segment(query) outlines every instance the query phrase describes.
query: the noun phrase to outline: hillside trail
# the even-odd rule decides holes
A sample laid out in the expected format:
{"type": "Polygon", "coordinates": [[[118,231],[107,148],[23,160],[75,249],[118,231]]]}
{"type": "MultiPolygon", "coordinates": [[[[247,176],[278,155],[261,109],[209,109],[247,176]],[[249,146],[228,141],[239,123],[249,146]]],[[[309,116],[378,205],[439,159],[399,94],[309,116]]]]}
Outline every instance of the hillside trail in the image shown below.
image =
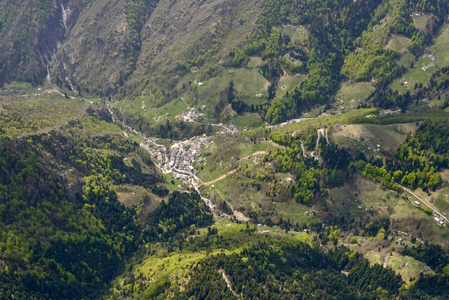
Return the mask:
{"type": "MultiPolygon", "coordinates": [[[[213,184],[219,181],[224,179],[228,176],[233,174],[236,172],[237,168],[232,170],[231,170],[224,174],[219,177],[218,178],[208,182],[203,182],[202,185],[206,185],[205,186],[213,184]]],[[[266,151],[258,151],[256,152],[251,154],[247,156],[246,156],[239,160],[240,161],[248,159],[254,156],[268,154],[266,151]]]]}
{"type": "MultiPolygon", "coordinates": [[[[301,138],[300,140],[301,148],[303,153],[303,157],[305,158],[307,157],[303,141],[302,140],[301,138]]],[[[296,137],[296,135],[298,131],[299,130],[295,131],[292,133],[292,137],[296,137]]]]}
{"type": "Polygon", "coordinates": [[[303,157],[306,158],[307,157],[303,141],[301,140],[300,140],[302,152],[303,152],[303,157]]]}
{"type": "Polygon", "coordinates": [[[233,294],[236,298],[241,299],[240,295],[235,292],[232,288],[231,282],[230,281],[228,277],[223,269],[219,269],[218,272],[223,275],[222,276],[226,283],[228,288],[233,294]]]}
{"type": "Polygon", "coordinates": [[[327,144],[329,144],[328,133],[328,129],[320,128],[321,129],[317,129],[317,133],[318,137],[317,138],[315,151],[313,151],[311,152],[311,156],[316,160],[320,159],[317,157],[319,156],[315,156],[315,152],[318,151],[320,139],[321,139],[321,136],[326,139],[327,144]]]}
{"type": "Polygon", "coordinates": [[[387,254],[384,259],[383,266],[383,268],[386,268],[387,266],[388,260],[388,256],[390,255],[387,254]]]}
{"type": "Polygon", "coordinates": [[[317,130],[317,132],[318,136],[316,144],[316,149],[318,149],[319,143],[321,136],[326,139],[327,144],[329,144],[328,133],[328,129],[325,130],[324,128],[321,128],[317,130]]]}
{"type": "Polygon", "coordinates": [[[202,183],[202,185],[209,186],[207,185],[211,185],[219,181],[224,179],[228,176],[234,174],[236,171],[236,169],[229,171],[226,173],[222,175],[216,179],[211,181],[202,183]]]}

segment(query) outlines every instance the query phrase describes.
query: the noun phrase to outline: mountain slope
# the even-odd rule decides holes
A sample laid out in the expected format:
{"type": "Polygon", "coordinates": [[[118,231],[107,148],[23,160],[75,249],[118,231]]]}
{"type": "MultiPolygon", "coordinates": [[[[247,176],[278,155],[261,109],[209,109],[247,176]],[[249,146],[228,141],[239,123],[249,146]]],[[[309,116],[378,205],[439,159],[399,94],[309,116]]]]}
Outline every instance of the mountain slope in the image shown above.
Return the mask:
{"type": "Polygon", "coordinates": [[[47,77],[49,64],[56,53],[58,49],[70,33],[71,28],[82,11],[91,1],[83,0],[65,0],[61,1],[51,0],[40,1],[32,0],[23,0],[19,1],[0,1],[0,84],[6,83],[15,80],[28,81],[37,84],[42,84],[47,77]]]}

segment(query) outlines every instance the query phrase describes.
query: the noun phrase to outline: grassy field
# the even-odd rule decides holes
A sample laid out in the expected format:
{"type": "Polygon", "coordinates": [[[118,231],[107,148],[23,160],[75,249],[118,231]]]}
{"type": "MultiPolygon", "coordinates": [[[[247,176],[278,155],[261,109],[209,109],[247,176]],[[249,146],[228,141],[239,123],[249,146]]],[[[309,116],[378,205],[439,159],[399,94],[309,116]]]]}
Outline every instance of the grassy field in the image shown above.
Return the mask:
{"type": "Polygon", "coordinates": [[[404,123],[417,122],[422,120],[435,121],[446,121],[449,117],[449,112],[441,110],[437,108],[430,108],[427,103],[423,103],[425,104],[415,107],[411,108],[407,113],[401,114],[397,114],[389,115],[387,114],[379,116],[370,120],[377,124],[387,124],[404,123]]]}
{"type": "Polygon", "coordinates": [[[330,115],[321,116],[316,118],[310,119],[298,123],[294,123],[285,126],[272,129],[272,132],[278,134],[291,134],[296,131],[304,131],[312,128],[316,129],[326,127],[330,127],[337,123],[342,124],[348,124],[352,123],[356,121],[366,120],[368,124],[368,119],[366,116],[374,114],[376,111],[376,109],[359,109],[342,114],[330,115]]]}
{"type": "Polygon", "coordinates": [[[285,220],[290,220],[293,222],[301,224],[306,224],[310,225],[312,224],[321,222],[319,218],[311,213],[315,209],[310,207],[297,203],[293,200],[281,203],[279,202],[274,203],[274,205],[281,218],[285,220]],[[305,212],[309,211],[309,216],[305,216],[305,212]]]}
{"type": "Polygon", "coordinates": [[[329,204],[329,211],[335,217],[339,218],[348,216],[349,213],[356,218],[371,215],[367,212],[371,211],[375,213],[374,217],[382,218],[387,217],[394,223],[397,230],[401,230],[422,238],[425,237],[430,240],[437,241],[442,239],[447,239],[449,233],[446,227],[441,227],[433,223],[433,217],[425,213],[422,209],[416,208],[413,204],[414,198],[406,199],[401,195],[383,189],[380,185],[373,182],[358,175],[351,183],[346,183],[344,187],[331,189],[329,192],[333,199],[329,204]]]}
{"type": "Polygon", "coordinates": [[[7,85],[7,88],[20,88],[18,89],[28,88],[32,86],[31,84],[27,82],[15,81],[7,85]]]}
{"type": "Polygon", "coordinates": [[[415,64],[414,68],[400,78],[396,79],[391,86],[394,91],[398,91],[399,93],[404,94],[408,91],[412,94],[415,92],[414,88],[416,84],[420,84],[421,82],[424,86],[428,86],[431,75],[437,71],[437,67],[434,61],[431,60],[427,55],[423,55],[415,64]],[[425,71],[421,68],[427,67],[425,71]]]}
{"type": "MultiPolygon", "coordinates": [[[[183,96],[159,107],[154,106],[157,100],[151,93],[137,97],[133,100],[128,99],[125,101],[114,102],[113,106],[118,109],[121,107],[134,115],[143,117],[152,124],[156,115],[160,117],[159,121],[165,122],[166,116],[169,120],[173,120],[189,107],[196,108],[198,111],[202,105],[206,105],[205,113],[207,120],[213,113],[213,107],[219,97],[222,97],[221,93],[225,92],[232,80],[234,83],[234,88],[239,99],[250,105],[253,104],[260,104],[266,102],[268,94],[267,91],[269,83],[262,75],[256,65],[262,62],[259,58],[252,58],[249,64],[252,68],[245,68],[231,69],[235,72],[232,75],[227,69],[223,69],[221,75],[205,80],[197,79],[197,83],[193,83],[196,77],[189,73],[181,79],[178,88],[182,90],[182,85],[191,82],[190,88],[188,88],[183,96]],[[260,93],[263,97],[255,97],[260,93]],[[147,108],[142,110],[142,104],[147,108]]],[[[254,128],[261,124],[261,119],[252,115],[250,119],[241,118],[236,120],[242,128],[246,126],[254,128]]]]}
{"type": "MultiPolygon", "coordinates": [[[[320,222],[319,217],[311,213],[320,209],[297,203],[294,199],[285,199],[281,201],[272,197],[266,195],[267,188],[266,184],[262,184],[261,188],[253,187],[249,184],[250,180],[236,180],[235,175],[231,175],[215,183],[214,189],[208,188],[209,195],[210,199],[214,199],[216,204],[221,203],[224,199],[237,210],[241,211],[246,215],[250,212],[256,212],[260,219],[270,218],[273,222],[280,219],[289,220],[293,223],[305,224],[308,225],[320,222]],[[308,216],[304,215],[306,211],[310,212],[308,216]]],[[[292,177],[292,174],[286,174],[276,173],[275,179],[284,189],[288,189],[287,177],[292,177]]],[[[248,159],[248,165],[251,165],[250,161],[248,159]]]]}
{"type": "Polygon", "coordinates": [[[418,30],[422,32],[426,32],[426,26],[432,18],[433,16],[430,14],[420,14],[419,16],[415,16],[415,15],[412,17],[414,25],[418,30]]]}
{"type": "Polygon", "coordinates": [[[139,144],[143,142],[143,138],[140,137],[133,134],[129,134],[129,137],[131,141],[136,143],[139,144]]]}
{"type": "Polygon", "coordinates": [[[176,116],[180,115],[182,111],[186,110],[187,106],[181,99],[177,99],[170,102],[160,107],[153,107],[150,96],[140,96],[131,101],[132,100],[121,101],[115,102],[111,105],[118,110],[121,107],[136,116],[141,116],[147,120],[151,123],[155,122],[154,118],[157,114],[159,117],[159,122],[165,122],[166,118],[170,120],[175,120],[176,116]],[[144,103],[146,108],[144,111],[142,108],[142,103],[144,103]]]}
{"type": "Polygon", "coordinates": [[[167,184],[166,186],[168,190],[172,192],[173,191],[177,191],[181,190],[177,187],[180,185],[181,185],[181,181],[177,179],[174,178],[172,173],[168,173],[170,174],[165,174],[164,177],[167,184]]]}
{"type": "Polygon", "coordinates": [[[263,65],[263,61],[262,58],[258,57],[250,57],[250,61],[248,63],[247,67],[250,68],[258,68],[262,63],[263,65]]]}
{"type": "Polygon", "coordinates": [[[371,93],[375,90],[371,83],[367,82],[361,82],[357,83],[344,83],[340,89],[337,93],[336,98],[343,101],[343,105],[347,109],[352,109],[357,108],[358,105],[366,100],[371,93]]]}
{"type": "Polygon", "coordinates": [[[447,216],[449,215],[449,170],[444,170],[440,172],[442,179],[442,185],[435,191],[433,191],[428,194],[420,189],[414,191],[419,197],[426,201],[429,205],[433,206],[437,209],[443,214],[447,216]]]}
{"type": "Polygon", "coordinates": [[[139,186],[126,185],[124,186],[115,186],[114,189],[118,197],[118,200],[124,205],[128,207],[132,207],[137,204],[141,209],[141,218],[143,222],[148,213],[156,209],[160,203],[162,199],[154,195],[150,192],[139,186]]]}
{"type": "Polygon", "coordinates": [[[443,29],[440,35],[435,41],[433,46],[431,48],[431,52],[436,56],[436,60],[440,68],[446,67],[449,66],[449,26],[446,24],[443,29]]]}
{"type": "Polygon", "coordinates": [[[309,36],[309,33],[307,29],[303,26],[282,26],[274,28],[283,35],[287,34],[286,35],[290,36],[291,39],[293,43],[303,42],[307,40],[309,36]]]}
{"type": "Polygon", "coordinates": [[[276,96],[280,98],[285,96],[286,93],[291,91],[302,82],[306,79],[305,75],[298,76],[294,75],[291,76],[286,73],[285,76],[282,76],[279,81],[278,84],[276,91],[276,96]]]}
{"type": "MultiPolygon", "coordinates": [[[[383,265],[385,258],[387,262],[386,265],[394,270],[397,274],[401,275],[402,279],[407,283],[409,283],[414,280],[418,278],[423,268],[430,270],[427,274],[434,274],[430,267],[423,263],[414,259],[414,258],[408,256],[404,256],[397,252],[391,252],[386,249],[382,249],[381,252],[374,250],[369,251],[363,255],[367,258],[371,265],[376,263],[383,265]],[[406,263],[406,266],[402,267],[403,263],[406,263]]],[[[354,250],[357,250],[357,247],[354,247],[354,250]]]]}
{"type": "Polygon", "coordinates": [[[329,193],[332,199],[329,205],[331,214],[339,218],[346,217],[349,213],[353,215],[355,214],[364,213],[364,206],[360,205],[363,203],[360,200],[359,195],[356,191],[353,186],[345,185],[347,186],[334,188],[329,190],[329,193]]]}
{"type": "Polygon", "coordinates": [[[239,99],[250,105],[253,104],[259,104],[266,101],[268,94],[267,90],[268,90],[269,83],[263,76],[258,68],[240,68],[236,69],[231,69],[235,72],[232,75],[228,70],[224,70],[220,77],[216,77],[203,81],[201,86],[198,88],[198,92],[200,103],[214,95],[217,91],[221,91],[228,87],[230,82],[234,81],[234,87],[237,92],[239,99]],[[260,98],[255,96],[260,93],[264,96],[260,98]]]}
{"type": "Polygon", "coordinates": [[[267,89],[268,91],[269,82],[264,78],[259,69],[248,69],[243,68],[239,69],[235,69],[233,75],[228,72],[224,72],[221,80],[229,81],[233,80],[235,89],[238,91],[238,97],[246,103],[250,105],[253,104],[260,104],[266,101],[268,94],[267,89]],[[255,96],[260,93],[264,95],[261,99],[255,96]]]}
{"type": "Polygon", "coordinates": [[[268,142],[261,142],[254,145],[255,144],[249,144],[240,145],[239,148],[239,157],[245,157],[254,153],[262,151],[269,153],[270,152],[275,152],[276,150],[281,148],[282,147],[276,145],[276,144],[268,142]]]}
{"type": "MultiPolygon", "coordinates": [[[[440,35],[435,39],[434,43],[430,48],[429,52],[436,56],[436,62],[434,61],[425,54],[416,62],[413,69],[400,78],[396,79],[392,84],[392,89],[401,93],[404,94],[408,91],[413,94],[415,85],[421,83],[425,86],[429,85],[430,76],[440,68],[449,66],[449,26],[445,25],[440,35]],[[428,68],[425,70],[422,68],[428,68]]],[[[423,25],[424,28],[431,16],[427,15],[418,17],[414,17],[415,25],[420,31],[423,25]]],[[[395,46],[404,46],[406,43],[404,39],[397,39],[392,38],[389,44],[391,47],[395,46]]],[[[413,58],[404,56],[399,62],[407,67],[411,62],[413,58]]]]}
{"type": "Polygon", "coordinates": [[[253,143],[240,143],[233,140],[232,136],[226,136],[224,141],[217,141],[217,142],[211,152],[217,154],[207,156],[204,163],[200,166],[197,167],[198,171],[198,176],[204,183],[216,179],[230,171],[242,165],[253,165],[253,159],[241,160],[241,159],[254,153],[263,151],[267,153],[271,151],[275,151],[281,147],[272,143],[264,142],[255,144],[253,143]],[[221,152],[223,149],[223,143],[227,144],[232,142],[232,148],[222,153],[217,151],[218,148],[221,152]]]}
{"type": "Polygon", "coordinates": [[[99,104],[98,97],[82,97],[82,99],[88,102],[88,103],[99,104]]]}
{"type": "MultiPolygon", "coordinates": [[[[414,258],[408,256],[404,256],[396,252],[393,252],[393,256],[388,256],[387,266],[391,267],[395,272],[401,275],[403,280],[408,283],[414,280],[419,278],[420,272],[423,268],[430,270],[430,267],[423,263],[414,259],[414,258]],[[406,264],[403,268],[402,265],[404,263],[406,264]]],[[[425,274],[434,274],[434,272],[432,271],[425,274]]]]}
{"type": "MultiPolygon", "coordinates": [[[[262,172],[267,168],[271,171],[271,168],[262,163],[253,154],[258,153],[259,158],[264,153],[274,152],[281,147],[271,142],[246,143],[229,140],[233,136],[227,137],[222,135],[221,140],[216,141],[214,148],[210,150],[213,154],[207,156],[205,163],[197,166],[198,176],[203,182],[209,182],[218,178],[222,179],[214,182],[214,188],[209,184],[203,187],[205,193],[217,204],[225,200],[236,209],[246,214],[253,211],[257,213],[262,219],[269,217],[273,220],[279,220],[279,218],[288,219],[295,223],[306,224],[316,223],[320,220],[313,215],[305,216],[305,212],[315,210],[313,208],[299,204],[294,200],[280,195],[275,197],[267,196],[268,186],[269,182],[262,182],[260,187],[254,186],[250,178],[243,176],[244,171],[238,171],[239,167],[245,170],[249,168],[255,173],[262,172]],[[225,149],[226,145],[232,145],[233,149],[225,149]],[[231,173],[229,172],[237,169],[237,173],[231,173]],[[227,177],[221,177],[227,173],[227,177]]],[[[292,176],[291,174],[275,173],[273,179],[286,190],[289,184],[286,178],[292,176]]]]}
{"type": "Polygon", "coordinates": [[[238,115],[232,119],[230,123],[232,123],[236,126],[241,130],[245,127],[247,127],[250,129],[254,129],[261,126],[263,123],[262,119],[259,114],[255,113],[246,113],[242,115],[238,115]]]}
{"type": "Polygon", "coordinates": [[[374,211],[378,211],[381,215],[386,215],[391,214],[390,218],[392,219],[399,220],[407,218],[423,219],[430,220],[431,218],[423,211],[414,207],[410,201],[404,199],[396,193],[392,193],[388,190],[384,190],[380,185],[373,182],[358,175],[351,184],[347,184],[342,188],[337,188],[338,193],[335,192],[334,188],[331,192],[336,202],[345,200],[352,205],[350,207],[357,211],[362,202],[366,208],[374,211]],[[357,209],[353,206],[357,204],[357,209]]]}
{"type": "Polygon", "coordinates": [[[415,61],[415,57],[412,53],[408,52],[402,54],[400,59],[397,61],[398,65],[403,66],[408,69],[410,69],[411,63],[414,63],[415,61]]]}
{"type": "Polygon", "coordinates": [[[404,50],[408,50],[408,48],[411,43],[411,39],[404,36],[400,35],[393,34],[390,39],[387,45],[386,46],[387,49],[390,49],[395,50],[401,53],[404,50]]]}
{"type": "Polygon", "coordinates": [[[390,153],[406,140],[407,134],[415,132],[417,129],[416,123],[405,123],[403,124],[382,125],[366,124],[353,124],[334,126],[332,130],[331,138],[341,147],[348,148],[356,152],[361,151],[372,155],[386,152],[386,154],[392,154],[390,153]],[[378,144],[381,147],[377,147],[378,144]]]}

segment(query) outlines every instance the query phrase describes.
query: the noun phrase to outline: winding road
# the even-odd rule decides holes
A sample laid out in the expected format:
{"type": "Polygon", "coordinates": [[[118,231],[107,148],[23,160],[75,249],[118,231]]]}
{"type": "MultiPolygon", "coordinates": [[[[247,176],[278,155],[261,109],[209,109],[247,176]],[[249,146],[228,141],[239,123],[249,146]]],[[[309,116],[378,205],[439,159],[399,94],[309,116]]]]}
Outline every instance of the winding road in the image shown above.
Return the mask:
{"type": "Polygon", "coordinates": [[[425,201],[417,195],[414,192],[407,188],[401,185],[400,185],[404,192],[408,193],[412,195],[422,203],[426,206],[430,208],[437,216],[444,220],[445,220],[445,222],[449,223],[448,217],[447,219],[442,213],[441,214],[438,210],[431,206],[425,201]]]}

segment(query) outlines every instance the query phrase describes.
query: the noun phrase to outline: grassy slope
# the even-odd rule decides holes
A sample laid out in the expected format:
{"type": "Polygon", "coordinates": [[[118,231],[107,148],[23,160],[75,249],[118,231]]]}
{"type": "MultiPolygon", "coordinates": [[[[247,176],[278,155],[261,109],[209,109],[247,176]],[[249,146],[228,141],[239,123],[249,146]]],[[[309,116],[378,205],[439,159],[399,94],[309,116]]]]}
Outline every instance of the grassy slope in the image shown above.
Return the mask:
{"type": "MultiPolygon", "coordinates": [[[[235,143],[234,147],[236,148],[235,155],[236,156],[228,157],[226,153],[218,157],[212,156],[208,156],[203,164],[201,169],[198,169],[199,172],[198,177],[205,182],[216,179],[222,175],[242,165],[248,164],[252,164],[253,158],[242,160],[244,158],[254,153],[262,151],[268,153],[271,151],[275,151],[280,148],[268,142],[264,142],[255,144],[251,143],[236,143],[233,139],[228,136],[226,141],[229,143],[235,143]]],[[[217,142],[213,148],[207,151],[213,153],[217,151],[217,147],[223,147],[219,140],[215,140],[217,142]]]]}
{"type": "Polygon", "coordinates": [[[415,132],[417,129],[416,123],[406,123],[404,124],[383,125],[365,124],[355,124],[340,126],[334,126],[332,132],[332,139],[341,147],[348,148],[356,152],[361,151],[371,155],[375,155],[377,151],[377,145],[380,145],[379,149],[381,154],[385,151],[390,153],[406,140],[407,134],[415,132]]]}
{"type": "Polygon", "coordinates": [[[445,25],[440,35],[435,41],[434,45],[431,47],[431,51],[437,58],[437,62],[440,68],[441,68],[449,66],[449,26],[445,25]]]}
{"type": "Polygon", "coordinates": [[[426,26],[432,18],[433,16],[430,14],[421,14],[418,16],[413,15],[413,17],[412,17],[414,25],[419,31],[424,32],[426,31],[426,26]]]}
{"type": "MultiPolygon", "coordinates": [[[[5,117],[0,118],[0,128],[4,129],[4,134],[13,137],[41,132],[47,132],[53,129],[57,129],[69,120],[73,120],[79,117],[87,116],[86,110],[90,105],[97,107],[96,105],[80,99],[68,99],[52,90],[48,90],[40,91],[24,83],[15,83],[8,86],[7,90],[0,94],[0,106],[5,113],[5,117]],[[11,94],[11,89],[15,91],[11,94]],[[19,86],[20,90],[16,90],[19,86]]],[[[114,131],[111,127],[108,130],[114,131]]]]}
{"type": "Polygon", "coordinates": [[[405,94],[408,90],[413,95],[415,84],[424,84],[422,85],[427,86],[432,75],[437,71],[437,67],[433,61],[426,55],[424,55],[415,63],[414,68],[400,78],[393,81],[392,85],[392,89],[401,93],[401,94],[405,94]],[[428,69],[425,71],[423,70],[424,66],[428,69]]]}
{"type": "MultiPolygon", "coordinates": [[[[392,84],[392,89],[403,94],[409,91],[413,94],[415,84],[419,84],[421,83],[425,86],[429,85],[429,80],[432,74],[436,72],[440,68],[449,66],[449,26],[447,25],[442,28],[440,35],[435,40],[432,46],[427,51],[436,56],[436,63],[425,54],[414,64],[414,68],[400,78],[396,79],[392,84]],[[422,69],[424,66],[428,67],[426,71],[422,69]],[[407,81],[408,86],[404,85],[407,81]]],[[[405,66],[408,61],[403,61],[405,66]]]]}
{"type": "Polygon", "coordinates": [[[276,96],[279,98],[284,97],[287,92],[290,92],[302,82],[306,79],[306,76],[302,75],[298,76],[296,74],[290,75],[286,72],[279,80],[278,85],[276,91],[276,96]]]}
{"type": "Polygon", "coordinates": [[[343,105],[341,105],[347,109],[355,109],[360,104],[364,102],[369,96],[375,90],[371,83],[367,82],[361,82],[357,83],[344,83],[341,87],[337,93],[336,98],[343,101],[343,105]]]}
{"type": "Polygon", "coordinates": [[[411,42],[411,39],[404,36],[400,35],[393,34],[391,38],[386,46],[387,49],[390,49],[395,50],[401,53],[403,50],[407,51],[409,46],[411,42]]]}

